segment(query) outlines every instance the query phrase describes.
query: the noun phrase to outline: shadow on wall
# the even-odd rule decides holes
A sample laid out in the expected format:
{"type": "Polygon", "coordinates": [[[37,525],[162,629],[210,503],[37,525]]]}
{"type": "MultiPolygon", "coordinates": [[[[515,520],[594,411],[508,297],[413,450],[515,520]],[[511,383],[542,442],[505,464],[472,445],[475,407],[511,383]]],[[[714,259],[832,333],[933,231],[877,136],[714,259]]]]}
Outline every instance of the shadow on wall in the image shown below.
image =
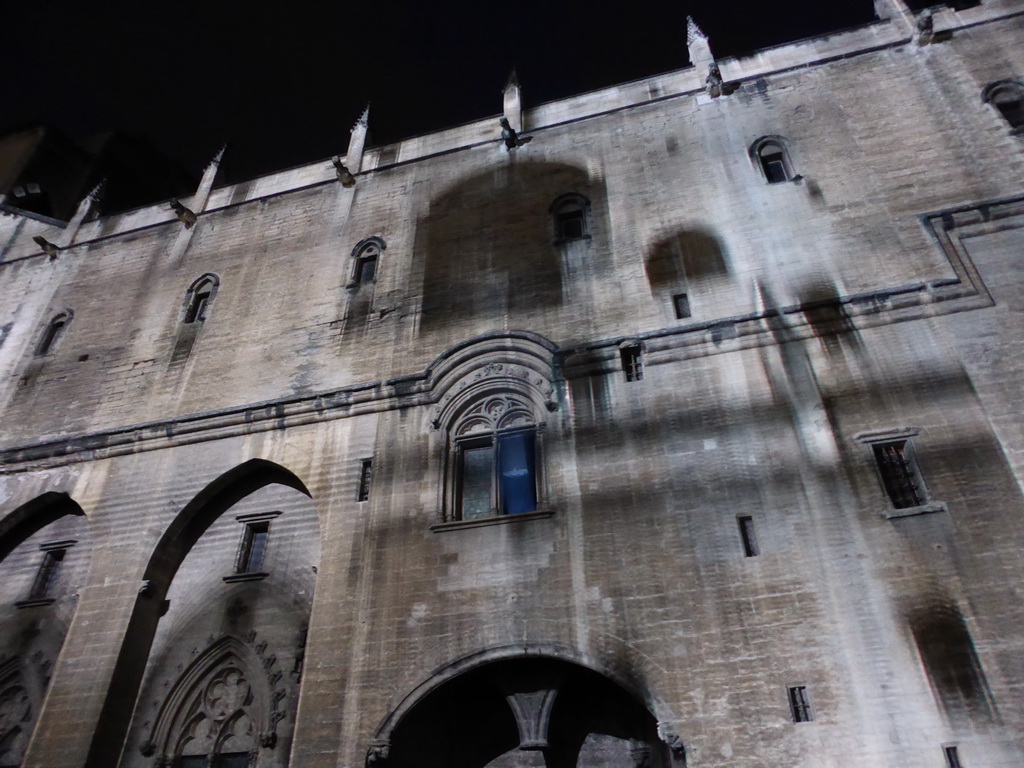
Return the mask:
{"type": "Polygon", "coordinates": [[[910,617],[910,625],[920,656],[937,699],[949,716],[959,719],[966,715],[980,715],[992,721],[996,716],[990,690],[967,625],[957,608],[949,604],[941,603],[913,613],[910,617]]]}
{"type": "Polygon", "coordinates": [[[591,201],[590,232],[598,236],[607,230],[607,206],[603,182],[591,180],[584,169],[557,163],[514,162],[464,180],[431,202],[428,215],[418,222],[415,252],[424,255],[422,330],[426,334],[459,322],[470,322],[485,329],[501,322],[506,313],[513,316],[512,326],[529,328],[534,312],[558,308],[563,302],[563,254],[556,241],[549,207],[556,198],[570,191],[584,195],[591,201]]]}
{"type": "Polygon", "coordinates": [[[649,284],[652,290],[672,289],[690,282],[729,277],[729,270],[721,241],[715,236],[702,230],[679,230],[659,241],[649,253],[645,265],[649,284]]]}

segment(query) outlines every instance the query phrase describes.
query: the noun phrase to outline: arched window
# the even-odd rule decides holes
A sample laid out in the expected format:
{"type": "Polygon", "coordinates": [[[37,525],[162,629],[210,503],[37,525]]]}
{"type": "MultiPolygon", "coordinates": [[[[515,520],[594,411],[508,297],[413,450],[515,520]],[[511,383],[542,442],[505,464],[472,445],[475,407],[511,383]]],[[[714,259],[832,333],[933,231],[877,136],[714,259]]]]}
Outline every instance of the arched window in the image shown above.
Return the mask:
{"type": "Polygon", "coordinates": [[[766,180],[770,184],[781,183],[797,179],[783,137],[770,136],[759,139],[751,146],[750,151],[751,156],[759,166],[766,180]]]}
{"type": "Polygon", "coordinates": [[[186,298],[184,320],[185,324],[201,323],[205,321],[208,311],[219,285],[219,280],[216,275],[208,273],[200,277],[190,286],[186,298]]]}
{"type": "Polygon", "coordinates": [[[263,746],[272,746],[268,738],[271,698],[272,693],[259,660],[245,644],[229,635],[214,643],[185,671],[167,696],[144,750],[147,757],[157,752],[164,765],[181,768],[248,768],[263,746]]]}
{"type": "Polygon", "coordinates": [[[987,86],[983,93],[983,100],[987,103],[993,105],[1012,129],[1024,128],[1024,85],[1018,82],[1006,80],[993,83],[987,86]]]}
{"type": "Polygon", "coordinates": [[[357,287],[375,282],[378,270],[380,256],[387,246],[381,238],[374,236],[360,241],[353,250],[352,255],[353,262],[348,287],[357,287]]]}
{"type": "Polygon", "coordinates": [[[48,324],[36,349],[35,356],[41,357],[53,352],[65,332],[73,317],[73,313],[69,308],[55,316],[48,324]]]}
{"type": "Polygon", "coordinates": [[[590,201],[582,195],[575,193],[570,193],[561,196],[554,201],[548,210],[552,214],[555,242],[563,242],[583,239],[589,236],[588,217],[590,205],[590,201]]]}

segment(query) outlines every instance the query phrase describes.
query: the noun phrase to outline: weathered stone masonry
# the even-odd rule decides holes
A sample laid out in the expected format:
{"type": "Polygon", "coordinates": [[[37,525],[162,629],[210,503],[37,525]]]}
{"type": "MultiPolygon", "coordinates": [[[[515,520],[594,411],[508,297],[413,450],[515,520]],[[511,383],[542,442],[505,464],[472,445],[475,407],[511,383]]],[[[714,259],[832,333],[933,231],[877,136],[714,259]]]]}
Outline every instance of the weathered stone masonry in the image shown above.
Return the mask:
{"type": "Polygon", "coordinates": [[[194,196],[162,204],[66,225],[9,211],[0,218],[0,404],[0,765],[51,768],[174,766],[501,768],[508,766],[880,766],[1017,768],[1024,757],[1024,429],[1020,415],[1024,154],[1011,98],[1024,79],[1021,2],[987,0],[971,8],[937,10],[928,24],[896,2],[878,2],[878,23],[718,62],[695,24],[687,35],[694,67],[531,108],[510,82],[502,105],[514,138],[493,118],[381,147],[365,146],[367,114],[356,123],[348,155],[231,186],[215,187],[216,157],[194,196]]]}

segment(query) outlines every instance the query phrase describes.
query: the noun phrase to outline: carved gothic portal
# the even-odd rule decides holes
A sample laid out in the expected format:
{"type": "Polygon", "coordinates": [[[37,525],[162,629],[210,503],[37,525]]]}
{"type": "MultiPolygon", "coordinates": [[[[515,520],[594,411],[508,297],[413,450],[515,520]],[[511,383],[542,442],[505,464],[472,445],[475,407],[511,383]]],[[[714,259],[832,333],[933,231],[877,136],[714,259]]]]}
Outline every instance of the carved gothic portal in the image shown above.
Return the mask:
{"type": "Polygon", "coordinates": [[[388,733],[383,730],[369,752],[368,764],[385,768],[669,768],[672,764],[668,748],[658,739],[656,721],[641,702],[615,682],[591,670],[554,658],[519,658],[491,662],[458,675],[436,687],[413,704],[388,733]]]}
{"type": "Polygon", "coordinates": [[[11,765],[19,763],[24,752],[32,722],[33,709],[29,692],[23,683],[16,659],[4,664],[0,664],[0,765],[11,765]]]}

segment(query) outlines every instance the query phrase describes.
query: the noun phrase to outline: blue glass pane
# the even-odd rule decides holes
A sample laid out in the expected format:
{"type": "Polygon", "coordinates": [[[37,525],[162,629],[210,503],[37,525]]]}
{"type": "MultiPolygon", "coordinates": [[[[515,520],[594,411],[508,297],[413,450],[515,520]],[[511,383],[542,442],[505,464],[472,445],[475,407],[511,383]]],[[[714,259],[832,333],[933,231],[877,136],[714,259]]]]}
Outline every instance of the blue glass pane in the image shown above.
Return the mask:
{"type": "Polygon", "coordinates": [[[461,452],[461,519],[466,520],[483,518],[492,516],[493,449],[490,445],[471,448],[463,448],[461,452]]]}
{"type": "Polygon", "coordinates": [[[499,461],[501,510],[506,514],[517,514],[535,511],[537,506],[536,495],[536,484],[534,474],[534,432],[521,432],[499,436],[499,461]]]}

